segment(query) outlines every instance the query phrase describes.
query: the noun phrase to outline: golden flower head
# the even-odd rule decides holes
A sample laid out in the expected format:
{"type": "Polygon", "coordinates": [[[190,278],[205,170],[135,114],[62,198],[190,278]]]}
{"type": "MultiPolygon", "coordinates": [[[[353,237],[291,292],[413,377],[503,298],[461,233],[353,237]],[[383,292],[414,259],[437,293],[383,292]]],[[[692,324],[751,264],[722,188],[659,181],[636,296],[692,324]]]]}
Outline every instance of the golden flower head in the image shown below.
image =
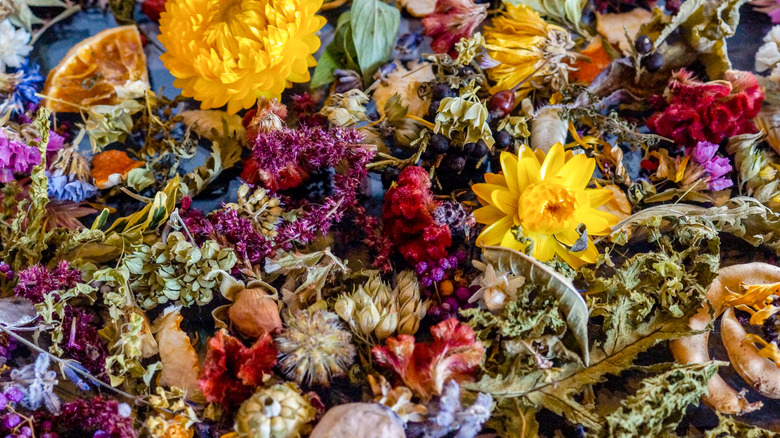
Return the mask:
{"type": "Polygon", "coordinates": [[[327,21],[316,14],[323,0],[168,0],[160,21],[160,40],[167,50],[161,57],[165,65],[176,78],[174,85],[182,90],[183,95],[200,100],[202,109],[217,108],[227,104],[229,113],[234,113],[243,108],[250,108],[260,96],[279,97],[286,86],[293,82],[305,82],[309,80],[309,67],[317,64],[312,54],[320,47],[320,40],[315,34],[327,21]]]}
{"type": "Polygon", "coordinates": [[[483,207],[473,212],[477,222],[487,225],[476,240],[479,246],[501,246],[528,253],[540,261],[549,261],[556,255],[571,266],[576,268],[586,263],[595,263],[597,252],[590,236],[608,234],[611,226],[618,222],[616,216],[596,209],[611,199],[612,192],[606,189],[587,189],[595,168],[595,160],[582,154],[567,156],[562,145],[558,143],[554,145],[546,156],[541,150],[534,152],[524,146],[519,157],[508,152],[502,152],[500,159],[503,172],[499,174],[486,174],[486,183],[473,185],[473,189],[483,207]]]}
{"type": "Polygon", "coordinates": [[[488,76],[497,84],[490,88],[491,94],[515,88],[518,84],[523,83],[517,90],[518,97],[524,97],[531,89],[549,84],[556,91],[568,82],[568,71],[572,67],[563,60],[573,60],[576,56],[569,51],[574,45],[569,32],[560,27],[546,23],[536,12],[526,5],[514,5],[506,3],[507,10],[500,16],[493,20],[492,26],[485,29],[485,46],[490,57],[499,62],[497,66],[488,70],[488,76]]]}

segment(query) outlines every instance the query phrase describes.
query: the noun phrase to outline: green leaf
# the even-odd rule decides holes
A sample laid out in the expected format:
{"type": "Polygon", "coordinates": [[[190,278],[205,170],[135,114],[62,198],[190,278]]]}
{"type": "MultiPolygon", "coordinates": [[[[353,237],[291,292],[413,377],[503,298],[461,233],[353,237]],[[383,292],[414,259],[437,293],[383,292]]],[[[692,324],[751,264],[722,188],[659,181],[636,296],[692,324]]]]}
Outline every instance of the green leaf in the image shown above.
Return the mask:
{"type": "Polygon", "coordinates": [[[352,38],[357,54],[357,60],[365,82],[367,82],[380,65],[391,57],[396,35],[400,24],[400,14],[399,10],[378,0],[353,0],[350,19],[352,34],[352,38]]]}
{"type": "Polygon", "coordinates": [[[547,266],[520,252],[501,247],[485,247],[484,254],[486,262],[491,264],[499,271],[510,272],[515,275],[525,277],[527,282],[540,284],[544,286],[547,292],[557,299],[559,308],[565,316],[568,328],[574,336],[580,348],[579,352],[586,366],[589,361],[587,326],[589,312],[585,301],[569,280],[547,266]]]}
{"type": "Polygon", "coordinates": [[[716,372],[719,366],[727,365],[726,362],[711,361],[703,364],[675,365],[670,371],[644,379],[639,390],[633,395],[623,401],[620,408],[606,417],[607,428],[606,435],[611,437],[626,438],[641,436],[673,436],[677,426],[683,418],[686,408],[692,404],[697,405],[701,396],[707,392],[707,385],[710,379],[716,372]]]}
{"type": "Polygon", "coordinates": [[[312,76],[310,85],[312,89],[321,87],[330,83],[335,79],[334,74],[335,70],[343,67],[342,63],[337,59],[339,58],[334,49],[329,45],[319,60],[312,76]]]}

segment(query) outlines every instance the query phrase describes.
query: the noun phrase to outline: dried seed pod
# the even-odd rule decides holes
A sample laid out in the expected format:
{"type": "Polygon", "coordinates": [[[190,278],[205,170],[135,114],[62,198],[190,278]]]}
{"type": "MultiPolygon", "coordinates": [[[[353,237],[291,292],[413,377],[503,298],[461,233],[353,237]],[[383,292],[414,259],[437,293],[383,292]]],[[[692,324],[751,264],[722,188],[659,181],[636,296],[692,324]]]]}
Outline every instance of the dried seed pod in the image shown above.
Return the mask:
{"type": "Polygon", "coordinates": [[[758,348],[753,344],[746,341],[747,333],[735,316],[733,309],[729,308],[724,313],[721,323],[721,334],[724,346],[728,354],[731,363],[739,375],[757,391],[768,398],[780,399],[780,368],[772,361],[760,355],[758,348]]]}
{"type": "Polygon", "coordinates": [[[311,433],[310,438],[332,438],[351,437],[374,438],[405,438],[404,424],[392,410],[382,405],[375,403],[350,403],[336,406],[326,413],[311,433]]]}
{"type": "MultiPolygon", "coordinates": [[[[707,293],[709,305],[705,304],[689,321],[689,326],[694,330],[705,330],[712,320],[724,312],[724,302],[730,297],[729,291],[738,291],[742,283],[750,285],[780,282],[780,268],[764,263],[749,263],[721,268],[718,275],[711,285],[707,293]],[[710,304],[714,313],[710,316],[710,304]]],[[[708,383],[708,395],[701,397],[705,404],[718,411],[725,414],[745,414],[759,409],[762,405],[761,401],[752,403],[725,382],[719,375],[715,374],[708,383]]],[[[677,362],[684,364],[695,363],[704,363],[710,360],[708,348],[709,331],[695,335],[675,340],[670,343],[670,348],[677,362]]]]}
{"type": "Polygon", "coordinates": [[[282,329],[282,321],[280,315],[278,304],[268,292],[261,288],[245,288],[236,295],[234,303],[230,307],[228,311],[228,315],[231,321],[238,330],[243,334],[249,337],[257,338],[265,332],[272,333],[279,333],[282,329]]]}

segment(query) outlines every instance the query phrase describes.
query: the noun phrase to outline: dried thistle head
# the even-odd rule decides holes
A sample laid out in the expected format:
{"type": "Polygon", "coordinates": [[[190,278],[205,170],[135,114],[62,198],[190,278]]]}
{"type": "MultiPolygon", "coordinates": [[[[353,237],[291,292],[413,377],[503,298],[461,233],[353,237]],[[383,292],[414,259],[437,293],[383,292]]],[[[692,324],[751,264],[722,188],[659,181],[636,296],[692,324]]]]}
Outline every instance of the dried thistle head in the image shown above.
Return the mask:
{"type": "Polygon", "coordinates": [[[331,311],[318,309],[314,310],[296,311],[289,319],[287,325],[281,334],[275,338],[276,346],[280,353],[281,357],[279,364],[284,375],[300,384],[329,386],[330,380],[334,377],[343,376],[348,368],[354,361],[356,350],[352,342],[352,335],[340,327],[339,316],[331,311]]]}

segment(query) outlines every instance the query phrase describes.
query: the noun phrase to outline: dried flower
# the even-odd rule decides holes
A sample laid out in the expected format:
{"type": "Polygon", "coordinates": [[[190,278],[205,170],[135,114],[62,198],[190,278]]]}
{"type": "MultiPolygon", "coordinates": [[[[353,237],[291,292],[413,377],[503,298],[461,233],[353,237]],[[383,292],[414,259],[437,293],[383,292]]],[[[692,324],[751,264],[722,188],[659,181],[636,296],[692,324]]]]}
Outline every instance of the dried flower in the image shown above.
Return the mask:
{"type": "Polygon", "coordinates": [[[14,181],[14,173],[27,173],[31,172],[32,168],[41,162],[40,152],[36,147],[28,146],[21,142],[16,140],[9,140],[4,129],[0,127],[0,182],[5,183],[14,181]]]}
{"type": "Polygon", "coordinates": [[[374,396],[374,401],[391,409],[406,423],[411,422],[420,422],[425,421],[428,412],[427,408],[423,405],[412,403],[413,394],[411,390],[404,386],[400,386],[392,387],[382,375],[376,378],[372,375],[368,375],[368,380],[374,396]]]}
{"type": "Polygon", "coordinates": [[[488,121],[489,112],[486,106],[477,96],[473,90],[466,90],[457,97],[447,97],[441,100],[435,119],[434,133],[444,135],[460,145],[477,142],[482,139],[490,149],[495,142],[488,121]]]}
{"type": "Polygon", "coordinates": [[[43,301],[45,296],[54,291],[63,291],[75,287],[81,280],[81,271],[70,268],[67,261],[62,260],[53,270],[41,265],[35,265],[19,272],[19,280],[14,290],[15,295],[29,299],[35,303],[39,303],[43,301]]]}
{"type": "Polygon", "coordinates": [[[434,220],[432,214],[439,204],[435,201],[430,191],[431,183],[427,172],[422,167],[411,166],[404,169],[398,177],[398,184],[386,192],[382,215],[385,235],[394,243],[407,261],[413,264],[423,261],[437,260],[448,256],[447,250],[451,244],[452,240],[448,225],[437,224],[434,220]]]}
{"type": "Polygon", "coordinates": [[[450,380],[445,386],[443,392],[436,403],[431,403],[427,420],[422,423],[413,423],[408,426],[407,436],[411,438],[423,437],[428,438],[442,438],[450,435],[456,438],[475,438],[482,429],[482,425],[490,418],[493,400],[489,394],[479,393],[471,407],[465,408],[461,405],[460,386],[456,381],[450,380]]]}
{"type": "Polygon", "coordinates": [[[692,73],[682,70],[674,74],[665,94],[666,106],[662,111],[655,113],[646,124],[657,133],[672,140],[681,145],[691,147],[701,140],[719,144],[724,138],[747,133],[755,133],[757,130],[753,120],[759,113],[764,94],[753,73],[731,70],[726,72],[723,80],[703,83],[693,78],[692,73]]]}
{"type": "Polygon", "coordinates": [[[327,21],[322,17],[315,15],[322,3],[320,0],[296,0],[280,3],[204,0],[169,0],[160,19],[160,40],[167,50],[160,58],[176,78],[175,85],[183,90],[183,94],[200,101],[202,109],[216,108],[228,104],[227,111],[232,114],[241,109],[251,107],[260,96],[278,97],[291,82],[305,82],[310,79],[308,68],[317,64],[312,55],[321,45],[316,33],[327,21]]]}
{"type": "Polygon", "coordinates": [[[278,304],[270,293],[262,287],[253,287],[249,288],[244,288],[235,295],[235,299],[228,312],[231,321],[239,332],[247,336],[255,338],[261,336],[264,332],[273,333],[279,333],[282,329],[282,323],[278,304]]]}
{"type": "Polygon", "coordinates": [[[487,183],[471,186],[483,207],[473,212],[477,222],[487,225],[477,238],[477,245],[482,246],[498,245],[529,253],[542,262],[557,256],[574,268],[595,262],[598,252],[590,236],[607,234],[618,218],[596,209],[612,197],[612,192],[604,189],[587,189],[595,167],[595,160],[582,154],[567,157],[561,144],[557,142],[546,156],[541,151],[535,153],[525,146],[519,157],[507,152],[502,152],[500,157],[503,174],[486,174],[487,183]]]}
{"type": "Polygon", "coordinates": [[[514,300],[517,294],[517,290],[526,282],[524,277],[515,276],[511,273],[503,272],[499,276],[492,264],[484,264],[474,261],[475,266],[484,272],[474,280],[471,285],[477,285],[481,288],[475,292],[469,300],[469,302],[474,302],[479,301],[483,307],[492,312],[497,313],[504,309],[510,300],[514,300]]]}
{"type": "Polygon", "coordinates": [[[13,386],[24,393],[24,397],[20,403],[25,407],[32,410],[37,410],[43,404],[49,412],[56,414],[60,412],[61,406],[61,402],[59,398],[53,391],[58,382],[56,371],[49,370],[50,360],[48,353],[40,353],[33,364],[29,364],[19,369],[15,369],[11,371],[11,381],[13,386]]]}
{"type": "Polygon", "coordinates": [[[198,385],[207,401],[221,404],[227,410],[232,411],[249,398],[255,389],[270,378],[272,374],[272,368],[277,364],[277,352],[274,347],[272,338],[266,333],[254,342],[251,348],[245,347],[241,341],[229,335],[221,329],[208,343],[208,348],[202,370],[202,374],[198,381],[198,385]]]}
{"type": "Polygon", "coordinates": [[[387,115],[385,105],[397,94],[400,99],[400,103],[407,108],[407,114],[423,118],[428,112],[431,100],[421,98],[418,92],[420,85],[435,79],[431,63],[421,64],[413,60],[407,68],[400,64],[397,69],[380,79],[373,92],[372,98],[381,117],[387,115]]]}
{"type": "Polygon", "coordinates": [[[346,373],[347,368],[353,363],[356,352],[355,348],[351,341],[350,333],[341,329],[338,315],[325,310],[314,310],[312,311],[296,311],[291,317],[282,333],[276,337],[275,342],[280,354],[280,368],[285,376],[300,384],[328,386],[332,378],[342,376],[346,373]]]}
{"type": "Polygon", "coordinates": [[[134,420],[131,407],[125,403],[120,403],[116,401],[98,396],[91,399],[77,399],[71,402],[63,404],[61,412],[58,416],[49,415],[42,417],[40,423],[46,421],[52,423],[58,436],[85,436],[115,438],[138,438],[138,433],[134,428],[134,420]]]}
{"type": "Polygon", "coordinates": [[[455,318],[450,318],[431,328],[433,342],[429,344],[416,342],[414,336],[400,335],[396,338],[388,338],[385,346],[373,347],[372,352],[375,360],[381,365],[393,370],[416,395],[427,401],[434,395],[441,394],[445,384],[450,378],[460,382],[470,380],[477,370],[482,358],[484,350],[482,343],[476,340],[473,330],[466,324],[461,323],[455,318]]]}
{"type": "Polygon", "coordinates": [[[194,245],[179,231],[168,234],[167,242],[157,242],[150,246],[143,244],[137,246],[123,261],[123,265],[127,268],[130,275],[130,286],[135,294],[142,299],[141,306],[150,309],[169,301],[179,302],[185,306],[209,304],[213,297],[213,291],[224,276],[228,275],[237,261],[236,255],[230,248],[222,248],[214,241],[206,241],[199,247],[194,245]]]}
{"type": "Polygon", "coordinates": [[[32,36],[23,29],[16,29],[9,19],[5,19],[0,22],[0,72],[5,72],[7,67],[18,68],[22,66],[25,58],[32,51],[32,47],[29,43],[32,36]]]}
{"type": "Polygon", "coordinates": [[[497,83],[489,89],[491,94],[517,88],[517,98],[523,97],[533,89],[549,86],[554,90],[561,90],[568,82],[568,73],[571,63],[577,57],[569,51],[574,45],[569,32],[560,27],[546,23],[536,12],[526,5],[522,4],[517,5],[507,4],[507,10],[494,19],[491,26],[485,29],[486,48],[490,57],[498,62],[497,66],[488,70],[489,77],[497,83]]]}
{"type": "Polygon", "coordinates": [[[477,4],[472,0],[437,0],[434,12],[422,19],[425,30],[425,34],[433,38],[431,46],[436,53],[445,53],[450,51],[454,44],[464,38],[469,38],[477,27],[487,16],[488,4],[477,4]]]}
{"type": "Polygon", "coordinates": [[[281,129],[285,126],[284,121],[287,116],[287,108],[276,99],[268,99],[261,97],[257,103],[257,107],[247,112],[243,119],[243,123],[246,130],[245,135],[247,140],[251,142],[260,132],[268,132],[281,129]]]}
{"type": "Polygon", "coordinates": [[[304,426],[315,418],[316,411],[306,399],[300,395],[298,388],[293,383],[286,383],[259,390],[243,403],[236,414],[234,428],[238,438],[290,438],[299,437],[304,426]]]}
{"type": "Polygon", "coordinates": [[[99,153],[92,158],[92,169],[91,176],[94,178],[96,186],[101,189],[109,188],[123,181],[131,170],[143,166],[144,162],[129,158],[126,152],[118,150],[110,150],[99,153]]]}
{"type": "Polygon", "coordinates": [[[14,72],[8,73],[0,70],[0,96],[4,96],[5,102],[0,105],[0,113],[5,113],[9,108],[13,114],[23,114],[30,105],[36,105],[41,101],[36,95],[39,91],[43,83],[44,79],[39,72],[40,68],[38,64],[31,64],[25,60],[20,68],[14,72]]]}

